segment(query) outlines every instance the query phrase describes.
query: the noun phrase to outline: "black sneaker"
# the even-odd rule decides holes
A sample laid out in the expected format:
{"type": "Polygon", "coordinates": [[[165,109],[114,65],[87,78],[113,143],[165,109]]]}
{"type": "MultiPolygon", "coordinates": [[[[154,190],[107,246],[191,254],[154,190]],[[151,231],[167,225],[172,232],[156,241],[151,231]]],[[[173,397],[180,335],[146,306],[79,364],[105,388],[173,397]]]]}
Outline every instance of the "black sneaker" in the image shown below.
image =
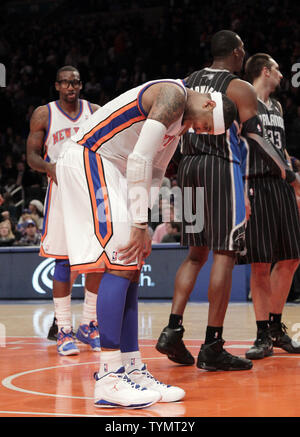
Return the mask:
{"type": "Polygon", "coordinates": [[[203,369],[210,371],[214,371],[221,370],[228,371],[247,370],[251,369],[253,364],[250,360],[234,356],[226,351],[223,347],[225,341],[221,339],[209,344],[202,344],[198,357],[197,363],[197,367],[203,369]]]}
{"type": "Polygon", "coordinates": [[[287,334],[287,327],[282,323],[273,323],[271,324],[270,325],[270,332],[272,339],[274,348],[275,347],[277,347],[282,349],[290,353],[300,354],[300,343],[293,341],[287,334]]]}
{"type": "Polygon", "coordinates": [[[263,331],[258,331],[257,335],[257,339],[254,341],[254,345],[247,351],[245,355],[247,359],[253,360],[260,359],[273,355],[273,344],[272,339],[270,335],[270,331],[269,330],[265,330],[263,331]]]}
{"type": "Polygon", "coordinates": [[[160,336],[156,345],[156,349],[161,353],[167,355],[170,360],[176,363],[186,365],[193,365],[195,361],[193,356],[191,354],[186,348],[182,340],[184,331],[183,325],[178,328],[172,329],[166,326],[163,330],[160,336]]]}
{"type": "Polygon", "coordinates": [[[56,323],[57,321],[57,320],[54,316],[53,322],[49,330],[47,338],[48,340],[57,341],[58,327],[56,323]]]}

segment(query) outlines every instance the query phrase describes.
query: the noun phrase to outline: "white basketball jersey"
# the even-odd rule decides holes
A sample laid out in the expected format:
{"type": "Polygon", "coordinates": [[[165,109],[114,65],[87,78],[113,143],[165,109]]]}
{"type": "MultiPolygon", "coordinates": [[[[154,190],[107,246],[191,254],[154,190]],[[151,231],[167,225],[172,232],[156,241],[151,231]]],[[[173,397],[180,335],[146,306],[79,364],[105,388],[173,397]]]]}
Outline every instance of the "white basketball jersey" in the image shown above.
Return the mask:
{"type": "Polygon", "coordinates": [[[56,162],[61,151],[62,145],[64,142],[78,131],[80,125],[90,117],[92,113],[91,105],[88,101],[80,99],[79,102],[79,110],[78,115],[74,118],[70,117],[61,107],[58,100],[50,102],[47,105],[49,113],[48,117],[48,130],[47,130],[44,142],[44,150],[45,152],[44,159],[50,162],[56,162]]]}
{"type": "MultiPolygon", "coordinates": [[[[141,85],[126,92],[109,102],[94,113],[85,124],[81,126],[76,135],[72,136],[72,140],[94,152],[98,153],[116,165],[124,176],[126,173],[127,159],[129,155],[133,150],[138,138],[143,125],[148,115],[142,105],[142,95],[151,85],[161,82],[167,82],[176,84],[183,89],[186,96],[186,90],[182,80],[166,79],[151,81],[141,85]]],[[[169,127],[158,153],[153,162],[154,178],[156,177],[155,172],[155,168],[164,170],[176,148],[179,140],[179,135],[183,129],[182,117],[169,127]]]]}

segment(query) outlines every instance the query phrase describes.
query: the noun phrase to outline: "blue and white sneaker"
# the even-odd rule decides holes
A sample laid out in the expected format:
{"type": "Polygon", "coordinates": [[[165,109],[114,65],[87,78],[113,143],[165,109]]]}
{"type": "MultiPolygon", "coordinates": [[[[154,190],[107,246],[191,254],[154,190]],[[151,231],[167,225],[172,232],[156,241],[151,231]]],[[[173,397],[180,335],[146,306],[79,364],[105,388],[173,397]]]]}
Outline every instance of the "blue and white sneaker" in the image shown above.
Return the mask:
{"type": "Polygon", "coordinates": [[[96,321],[91,321],[89,325],[85,324],[80,325],[76,334],[76,338],[80,341],[91,346],[92,350],[97,352],[101,350],[100,345],[100,339],[98,325],[96,321]]]}
{"type": "Polygon", "coordinates": [[[117,408],[138,409],[145,408],[160,400],[160,394],[156,391],[144,388],[132,382],[125,372],[125,368],[122,367],[115,372],[110,372],[101,377],[97,373],[93,374],[96,381],[94,395],[94,406],[102,408],[117,408]]]}
{"type": "Polygon", "coordinates": [[[140,369],[134,369],[128,372],[128,376],[133,382],[138,384],[141,386],[151,390],[156,391],[162,396],[159,402],[173,402],[181,400],[185,395],[185,391],[179,387],[164,384],[156,379],[147,369],[146,365],[144,363],[140,369]]]}
{"type": "Polygon", "coordinates": [[[57,336],[57,350],[59,354],[63,356],[72,355],[78,355],[80,351],[79,350],[75,342],[74,334],[72,330],[69,332],[64,332],[63,328],[61,328],[58,333],[57,336]]]}

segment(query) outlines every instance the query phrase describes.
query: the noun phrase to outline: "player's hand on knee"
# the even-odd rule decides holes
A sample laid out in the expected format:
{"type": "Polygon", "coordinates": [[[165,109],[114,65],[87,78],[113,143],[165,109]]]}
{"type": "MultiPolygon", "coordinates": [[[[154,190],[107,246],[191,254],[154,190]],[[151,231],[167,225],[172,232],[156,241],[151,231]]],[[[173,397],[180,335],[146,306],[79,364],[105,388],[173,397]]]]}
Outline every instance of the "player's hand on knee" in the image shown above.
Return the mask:
{"type": "Polygon", "coordinates": [[[140,229],[132,226],[129,241],[125,246],[118,248],[119,260],[124,261],[128,264],[137,261],[138,270],[142,267],[144,250],[145,247],[146,229],[140,229]]]}

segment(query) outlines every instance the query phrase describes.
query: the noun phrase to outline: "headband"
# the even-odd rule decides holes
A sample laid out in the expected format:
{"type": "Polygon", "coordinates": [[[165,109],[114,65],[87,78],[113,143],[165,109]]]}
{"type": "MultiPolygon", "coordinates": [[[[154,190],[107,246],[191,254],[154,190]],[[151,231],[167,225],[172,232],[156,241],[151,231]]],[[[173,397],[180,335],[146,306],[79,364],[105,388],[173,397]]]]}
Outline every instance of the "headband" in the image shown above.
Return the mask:
{"type": "Polygon", "coordinates": [[[212,134],[217,135],[225,133],[224,113],[222,97],[222,93],[218,92],[214,92],[210,93],[211,96],[211,100],[215,101],[216,105],[213,111],[214,132],[212,134]]]}

